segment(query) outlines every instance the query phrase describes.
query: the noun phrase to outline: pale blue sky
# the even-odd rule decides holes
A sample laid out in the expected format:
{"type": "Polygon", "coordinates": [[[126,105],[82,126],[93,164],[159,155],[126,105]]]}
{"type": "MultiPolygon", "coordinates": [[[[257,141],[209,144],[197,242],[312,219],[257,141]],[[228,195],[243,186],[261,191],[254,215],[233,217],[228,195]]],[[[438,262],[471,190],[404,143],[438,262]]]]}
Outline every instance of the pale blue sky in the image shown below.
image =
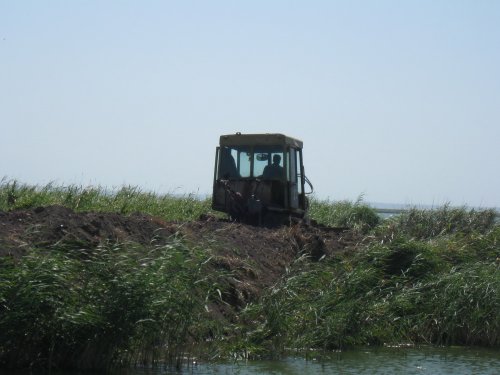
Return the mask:
{"type": "Polygon", "coordinates": [[[500,0],[364,1],[46,1],[0,0],[0,176],[40,185],[52,181],[62,184],[100,185],[110,188],[128,184],[159,192],[211,193],[214,153],[220,134],[236,133],[281,132],[303,140],[306,174],[314,182],[317,198],[354,199],[363,193],[365,201],[410,204],[451,204],[488,207],[500,204],[500,0]]]}

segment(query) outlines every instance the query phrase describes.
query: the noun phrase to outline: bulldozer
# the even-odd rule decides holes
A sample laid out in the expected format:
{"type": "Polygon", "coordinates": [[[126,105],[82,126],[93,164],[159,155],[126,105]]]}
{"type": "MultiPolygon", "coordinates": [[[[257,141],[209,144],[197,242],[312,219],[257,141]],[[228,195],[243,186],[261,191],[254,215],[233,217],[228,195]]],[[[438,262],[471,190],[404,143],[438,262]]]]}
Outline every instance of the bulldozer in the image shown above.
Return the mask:
{"type": "Polygon", "coordinates": [[[313,193],[313,186],[305,175],[302,152],[303,142],[297,139],[281,134],[243,134],[220,135],[219,145],[216,150],[213,186],[212,209],[228,214],[231,220],[262,226],[276,226],[288,223],[294,220],[306,220],[309,203],[306,195],[313,193]]]}

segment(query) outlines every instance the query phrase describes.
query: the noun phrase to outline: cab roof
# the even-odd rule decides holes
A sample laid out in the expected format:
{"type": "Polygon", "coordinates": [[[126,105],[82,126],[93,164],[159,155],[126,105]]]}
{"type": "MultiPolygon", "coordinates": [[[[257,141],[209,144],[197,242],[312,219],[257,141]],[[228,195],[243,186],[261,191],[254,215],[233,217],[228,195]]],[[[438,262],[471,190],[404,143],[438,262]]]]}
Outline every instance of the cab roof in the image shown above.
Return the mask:
{"type": "Polygon", "coordinates": [[[262,145],[266,146],[287,145],[292,146],[296,148],[303,149],[303,141],[278,133],[247,134],[235,133],[237,134],[225,135],[221,135],[219,144],[222,146],[258,146],[262,145]]]}

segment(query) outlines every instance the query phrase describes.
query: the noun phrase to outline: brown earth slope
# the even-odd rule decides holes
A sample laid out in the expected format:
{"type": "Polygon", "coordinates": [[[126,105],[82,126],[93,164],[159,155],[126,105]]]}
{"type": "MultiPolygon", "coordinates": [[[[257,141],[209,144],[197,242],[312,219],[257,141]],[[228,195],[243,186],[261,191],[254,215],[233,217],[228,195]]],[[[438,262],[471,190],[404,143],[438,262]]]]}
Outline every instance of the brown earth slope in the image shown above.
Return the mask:
{"type": "Polygon", "coordinates": [[[50,206],[0,213],[0,256],[10,256],[20,259],[30,247],[49,249],[55,244],[63,244],[76,248],[93,247],[105,241],[134,242],[144,245],[169,242],[173,235],[181,236],[189,243],[209,249],[215,255],[212,261],[214,266],[227,270],[231,276],[229,282],[232,292],[226,301],[234,308],[238,308],[259,297],[264,289],[274,284],[283,275],[294,260],[306,253],[313,261],[340,251],[347,251],[354,247],[359,238],[352,232],[338,233],[330,229],[300,225],[270,229],[229,222],[211,217],[204,217],[197,221],[181,223],[166,222],[158,218],[143,214],[122,215],[117,213],[103,212],[75,212],[63,206],[50,206]]]}

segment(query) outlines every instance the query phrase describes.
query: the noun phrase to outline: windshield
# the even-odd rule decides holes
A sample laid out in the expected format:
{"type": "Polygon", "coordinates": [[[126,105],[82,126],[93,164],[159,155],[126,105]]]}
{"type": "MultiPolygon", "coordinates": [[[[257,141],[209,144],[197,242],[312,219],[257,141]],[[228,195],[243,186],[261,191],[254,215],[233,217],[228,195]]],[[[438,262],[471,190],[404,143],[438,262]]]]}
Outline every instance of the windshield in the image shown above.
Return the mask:
{"type": "Polygon", "coordinates": [[[261,146],[255,147],[241,146],[233,147],[225,146],[220,148],[220,152],[219,171],[218,178],[225,179],[233,179],[253,177],[268,179],[280,179],[284,178],[284,168],[283,148],[279,146],[261,146]]]}

